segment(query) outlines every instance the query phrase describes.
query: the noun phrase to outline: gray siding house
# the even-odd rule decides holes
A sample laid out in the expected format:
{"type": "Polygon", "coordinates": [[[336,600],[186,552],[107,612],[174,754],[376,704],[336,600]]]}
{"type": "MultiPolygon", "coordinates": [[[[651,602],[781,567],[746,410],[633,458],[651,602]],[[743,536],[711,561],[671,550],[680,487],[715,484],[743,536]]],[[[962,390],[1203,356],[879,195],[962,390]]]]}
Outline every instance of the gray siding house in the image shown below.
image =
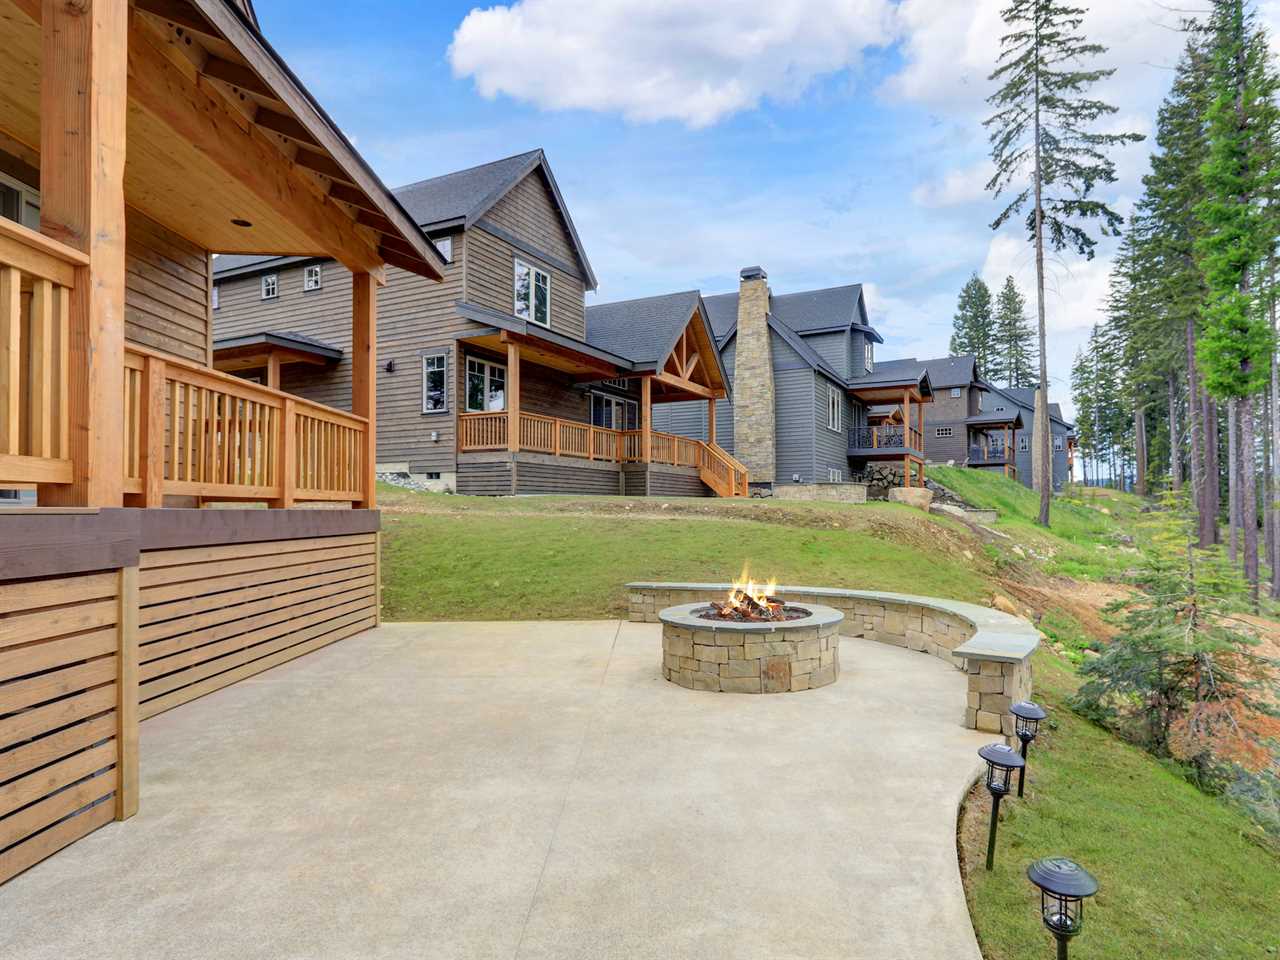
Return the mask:
{"type": "MultiPolygon", "coordinates": [[[[1036,388],[993,388],[991,400],[993,412],[1000,413],[1018,410],[1026,428],[1018,432],[1015,457],[1018,478],[1028,487],[1033,486],[1034,410],[1036,388]]],[[[1065,420],[1059,403],[1049,402],[1048,407],[1051,432],[1052,476],[1054,490],[1060,490],[1063,484],[1071,479],[1074,458],[1075,436],[1074,425],[1065,420]]]]}
{"type": "MultiPolygon", "coordinates": [[[[786,294],[772,294],[765,271],[756,266],[741,270],[739,292],[703,297],[719,347],[721,360],[734,388],[733,402],[714,405],[715,438],[750,469],[752,487],[768,488],[780,484],[840,483],[862,475],[873,465],[898,472],[904,482],[919,482],[923,479],[922,405],[933,400],[929,377],[924,368],[907,369],[875,362],[875,346],[884,342],[869,320],[860,284],[786,294]],[[898,424],[878,425],[870,422],[867,411],[875,404],[892,404],[901,412],[898,424]]],[[[702,439],[708,437],[708,403],[674,403],[655,410],[655,428],[702,439]]],[[[588,307],[588,325],[597,311],[610,310],[612,305],[588,307]]]]}
{"type": "MultiPolygon", "coordinates": [[[[746,488],[741,467],[721,448],[654,435],[653,412],[664,404],[695,399],[706,405],[729,395],[706,309],[696,291],[671,296],[637,323],[618,327],[601,318],[587,324],[584,294],[597,286],[595,276],[544,153],[537,150],[398,188],[394,196],[429,236],[447,261],[443,282],[433,284],[393,268],[378,296],[377,366],[378,471],[408,474],[437,489],[477,494],[544,493],[637,493],[742,495],[746,488]]],[[[214,261],[214,363],[223,370],[341,408],[351,385],[350,273],[332,260],[268,256],[220,256],[214,261]]]]}

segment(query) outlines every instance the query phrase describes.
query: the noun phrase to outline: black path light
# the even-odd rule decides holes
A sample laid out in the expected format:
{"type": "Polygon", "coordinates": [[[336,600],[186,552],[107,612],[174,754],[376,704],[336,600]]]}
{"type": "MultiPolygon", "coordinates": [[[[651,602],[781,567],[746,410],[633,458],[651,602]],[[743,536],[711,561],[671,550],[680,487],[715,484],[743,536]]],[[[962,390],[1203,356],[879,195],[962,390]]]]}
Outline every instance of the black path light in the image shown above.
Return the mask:
{"type": "Polygon", "coordinates": [[[999,806],[1001,799],[1010,792],[1012,772],[1024,766],[1024,761],[1017,751],[1003,743],[991,743],[979,749],[979,756],[987,763],[986,786],[992,797],[992,808],[986,864],[987,871],[993,869],[994,851],[996,838],[999,806]]]}
{"type": "Polygon", "coordinates": [[[1027,869],[1028,879],[1041,890],[1041,914],[1044,925],[1057,940],[1057,960],[1067,960],[1067,942],[1079,933],[1083,926],[1083,901],[1097,892],[1099,883],[1088,871],[1070,859],[1059,857],[1051,857],[1035,861],[1027,869]]]}
{"type": "MultiPolygon", "coordinates": [[[[1010,711],[1016,720],[1015,733],[1021,745],[1020,752],[1021,757],[1025,761],[1030,743],[1036,739],[1039,723],[1047,717],[1043,708],[1031,701],[1018,701],[1011,706],[1010,711]]],[[[1025,764],[1019,770],[1017,795],[1020,799],[1023,795],[1025,770],[1025,764]]]]}

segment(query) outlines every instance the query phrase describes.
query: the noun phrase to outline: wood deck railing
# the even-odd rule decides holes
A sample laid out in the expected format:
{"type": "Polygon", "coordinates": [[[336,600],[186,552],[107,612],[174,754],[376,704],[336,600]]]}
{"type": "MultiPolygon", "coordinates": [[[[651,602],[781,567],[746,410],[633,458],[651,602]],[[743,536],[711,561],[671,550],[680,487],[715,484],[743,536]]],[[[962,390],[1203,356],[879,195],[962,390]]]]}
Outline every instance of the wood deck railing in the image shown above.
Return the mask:
{"type": "Polygon", "coordinates": [[[125,494],[138,498],[142,506],[160,506],[166,494],[228,500],[268,501],[274,506],[290,506],[295,500],[362,501],[362,454],[366,419],[132,345],[125,350],[124,431],[125,494]]]}
{"type": "MultiPolygon", "coordinates": [[[[644,462],[643,431],[604,428],[581,422],[521,412],[519,419],[519,447],[520,451],[609,462],[628,463],[644,462]]],[[[720,447],[687,437],[651,431],[649,462],[697,468],[704,482],[721,496],[747,496],[748,475],[745,467],[720,447]]],[[[507,412],[464,413],[459,416],[458,449],[461,453],[509,449],[507,412]]]]}
{"type": "Polygon", "coordinates": [[[0,484],[71,483],[69,396],[69,292],[73,289],[77,268],[89,264],[86,255],[0,216],[0,484]]]}

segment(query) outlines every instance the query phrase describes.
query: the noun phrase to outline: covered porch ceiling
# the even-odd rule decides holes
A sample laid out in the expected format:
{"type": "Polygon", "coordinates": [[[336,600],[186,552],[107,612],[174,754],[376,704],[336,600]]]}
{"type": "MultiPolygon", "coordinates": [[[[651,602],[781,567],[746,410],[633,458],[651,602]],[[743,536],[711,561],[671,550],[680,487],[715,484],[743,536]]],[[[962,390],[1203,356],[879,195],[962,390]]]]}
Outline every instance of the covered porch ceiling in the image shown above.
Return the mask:
{"type": "Polygon", "coordinates": [[[886,385],[880,384],[865,387],[849,386],[848,393],[867,404],[901,404],[906,397],[913,403],[931,403],[933,399],[932,392],[918,382],[886,385]]]}
{"type": "MultiPolygon", "coordinates": [[[[124,183],[126,204],[211,252],[330,256],[353,270],[381,275],[385,263],[439,280],[444,262],[412,221],[239,9],[226,0],[133,0],[128,17],[128,82],[124,183]]],[[[0,26],[5,38],[5,56],[0,58],[0,147],[38,171],[41,140],[42,7],[40,0],[0,0],[0,26]]]]}

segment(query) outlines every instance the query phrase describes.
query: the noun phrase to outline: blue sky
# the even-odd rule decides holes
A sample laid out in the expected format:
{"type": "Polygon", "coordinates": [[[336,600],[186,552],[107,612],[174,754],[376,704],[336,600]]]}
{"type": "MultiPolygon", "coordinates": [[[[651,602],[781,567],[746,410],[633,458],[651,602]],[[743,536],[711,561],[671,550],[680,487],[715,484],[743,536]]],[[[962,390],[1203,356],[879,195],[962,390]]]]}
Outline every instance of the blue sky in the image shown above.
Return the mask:
{"type": "MultiPolygon", "coordinates": [[[[1033,280],[1031,252],[1016,228],[993,234],[988,225],[999,205],[981,190],[990,170],[982,120],[1000,28],[998,0],[774,0],[767,8],[751,0],[692,3],[675,0],[515,0],[482,9],[466,2],[353,4],[331,0],[256,0],[264,32],[390,187],[539,147],[545,148],[600,281],[599,300],[609,300],[694,288],[708,294],[733,289],[740,266],[762,264],[776,293],[859,281],[867,286],[872,321],[886,338],[881,357],[944,355],[956,296],[968,275],[977,270],[995,287],[1011,272],[1031,301],[1033,280]]],[[[1155,0],[1092,3],[1085,29],[1112,49],[1104,60],[1118,72],[1100,91],[1119,108],[1118,125],[1148,134],[1180,46],[1175,15],[1155,0]]],[[[1070,361],[1099,314],[1112,249],[1104,245],[1094,262],[1058,257],[1049,271],[1050,371],[1054,398],[1066,402],[1070,361]]],[[[1139,191],[1149,144],[1118,155],[1120,181],[1103,195],[1126,213],[1139,191]]]]}

